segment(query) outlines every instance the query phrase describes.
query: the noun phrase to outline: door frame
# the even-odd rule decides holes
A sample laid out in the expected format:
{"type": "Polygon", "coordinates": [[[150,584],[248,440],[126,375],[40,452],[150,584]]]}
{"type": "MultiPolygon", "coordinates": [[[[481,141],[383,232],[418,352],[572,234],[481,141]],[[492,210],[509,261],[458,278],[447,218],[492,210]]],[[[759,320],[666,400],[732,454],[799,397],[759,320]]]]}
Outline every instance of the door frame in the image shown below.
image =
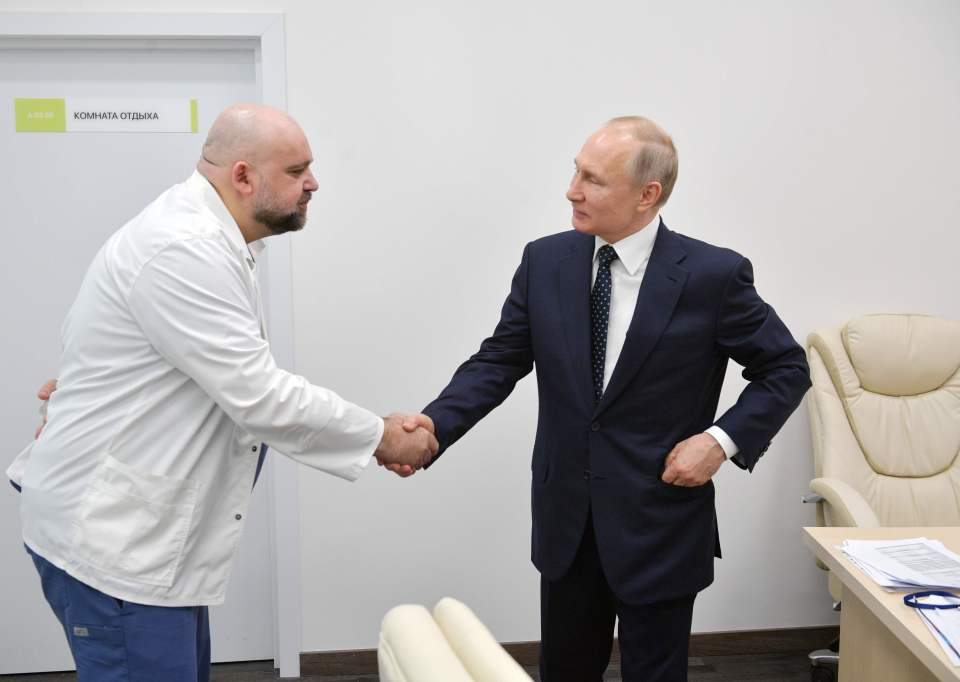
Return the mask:
{"type": "MultiPolygon", "coordinates": [[[[1,13],[0,39],[23,40],[26,46],[30,41],[77,39],[77,47],[84,47],[83,40],[94,40],[98,43],[150,39],[183,39],[183,48],[190,48],[199,40],[245,39],[253,42],[255,53],[256,76],[262,103],[286,110],[286,55],[284,15],[275,13],[215,14],[211,13],[1,13]]],[[[274,664],[282,677],[298,677],[300,673],[300,653],[302,632],[298,495],[289,493],[298,490],[298,467],[286,457],[268,457],[263,477],[268,489],[270,543],[274,630],[274,664]]],[[[292,264],[291,243],[288,236],[273,237],[264,253],[264,289],[265,308],[272,352],[280,366],[293,368],[292,264]]]]}

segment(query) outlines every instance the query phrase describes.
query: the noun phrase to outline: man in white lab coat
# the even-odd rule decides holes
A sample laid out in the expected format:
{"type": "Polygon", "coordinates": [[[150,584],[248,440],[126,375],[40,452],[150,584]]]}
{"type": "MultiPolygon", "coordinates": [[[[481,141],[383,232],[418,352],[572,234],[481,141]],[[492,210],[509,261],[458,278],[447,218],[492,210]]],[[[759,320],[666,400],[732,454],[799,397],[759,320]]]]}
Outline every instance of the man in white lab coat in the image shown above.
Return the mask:
{"type": "Polygon", "coordinates": [[[400,416],[381,417],[276,366],[266,335],[256,271],[264,237],[302,228],[316,181],[310,170],[312,154],[301,127],[283,112],[258,105],[238,105],[225,110],[212,126],[195,173],[160,196],[107,241],[92,262],[62,328],[63,349],[58,388],[49,401],[49,422],[38,439],[20,454],[7,472],[20,492],[24,542],[38,569],[45,595],[65,630],[81,680],[162,680],[166,682],[208,680],[210,656],[207,606],[222,603],[246,516],[250,493],[268,444],[302,463],[351,481],[375,458],[381,463],[421,468],[438,449],[433,434],[422,428],[407,434],[400,416]]]}

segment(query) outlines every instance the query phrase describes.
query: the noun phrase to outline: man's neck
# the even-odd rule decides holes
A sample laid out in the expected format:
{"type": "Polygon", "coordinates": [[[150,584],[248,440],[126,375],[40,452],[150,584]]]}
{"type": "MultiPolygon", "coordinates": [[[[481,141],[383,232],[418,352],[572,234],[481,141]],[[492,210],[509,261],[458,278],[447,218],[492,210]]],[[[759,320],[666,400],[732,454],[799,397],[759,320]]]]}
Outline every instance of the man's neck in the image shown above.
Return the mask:
{"type": "Polygon", "coordinates": [[[649,211],[645,213],[633,224],[624,230],[612,235],[598,235],[605,241],[611,245],[636,233],[652,225],[660,212],[655,208],[652,212],[649,211]]]}
{"type": "Polygon", "coordinates": [[[199,171],[208,181],[220,198],[229,213],[236,223],[244,239],[247,244],[269,236],[270,232],[264,227],[253,221],[248,221],[241,219],[243,212],[239,210],[239,206],[236,204],[235,197],[221,190],[216,179],[198,167],[199,171]]]}

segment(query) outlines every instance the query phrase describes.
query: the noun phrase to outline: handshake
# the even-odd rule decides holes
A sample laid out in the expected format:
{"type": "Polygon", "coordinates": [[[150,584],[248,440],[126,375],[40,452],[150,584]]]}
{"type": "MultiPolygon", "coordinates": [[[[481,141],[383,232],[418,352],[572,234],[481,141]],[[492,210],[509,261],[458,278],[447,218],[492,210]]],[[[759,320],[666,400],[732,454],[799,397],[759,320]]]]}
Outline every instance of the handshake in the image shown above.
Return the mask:
{"type": "Polygon", "coordinates": [[[439,449],[439,445],[434,433],[434,425],[431,418],[423,414],[406,415],[395,413],[384,418],[384,434],[374,454],[379,466],[383,466],[402,477],[408,477],[431,461],[439,449]]]}

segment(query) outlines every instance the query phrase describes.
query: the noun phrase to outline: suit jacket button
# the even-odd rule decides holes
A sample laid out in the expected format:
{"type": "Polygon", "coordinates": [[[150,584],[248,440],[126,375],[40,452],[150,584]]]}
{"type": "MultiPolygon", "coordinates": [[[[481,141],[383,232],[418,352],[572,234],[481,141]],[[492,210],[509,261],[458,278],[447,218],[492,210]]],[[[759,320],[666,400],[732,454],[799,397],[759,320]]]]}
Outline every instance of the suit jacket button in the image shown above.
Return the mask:
{"type": "Polygon", "coordinates": [[[589,470],[585,470],[583,476],[583,477],[585,481],[589,481],[591,476],[591,472],[589,470]]]}
{"type": "Polygon", "coordinates": [[[591,431],[596,432],[600,430],[600,424],[597,422],[595,422],[591,424],[591,431]]]}

